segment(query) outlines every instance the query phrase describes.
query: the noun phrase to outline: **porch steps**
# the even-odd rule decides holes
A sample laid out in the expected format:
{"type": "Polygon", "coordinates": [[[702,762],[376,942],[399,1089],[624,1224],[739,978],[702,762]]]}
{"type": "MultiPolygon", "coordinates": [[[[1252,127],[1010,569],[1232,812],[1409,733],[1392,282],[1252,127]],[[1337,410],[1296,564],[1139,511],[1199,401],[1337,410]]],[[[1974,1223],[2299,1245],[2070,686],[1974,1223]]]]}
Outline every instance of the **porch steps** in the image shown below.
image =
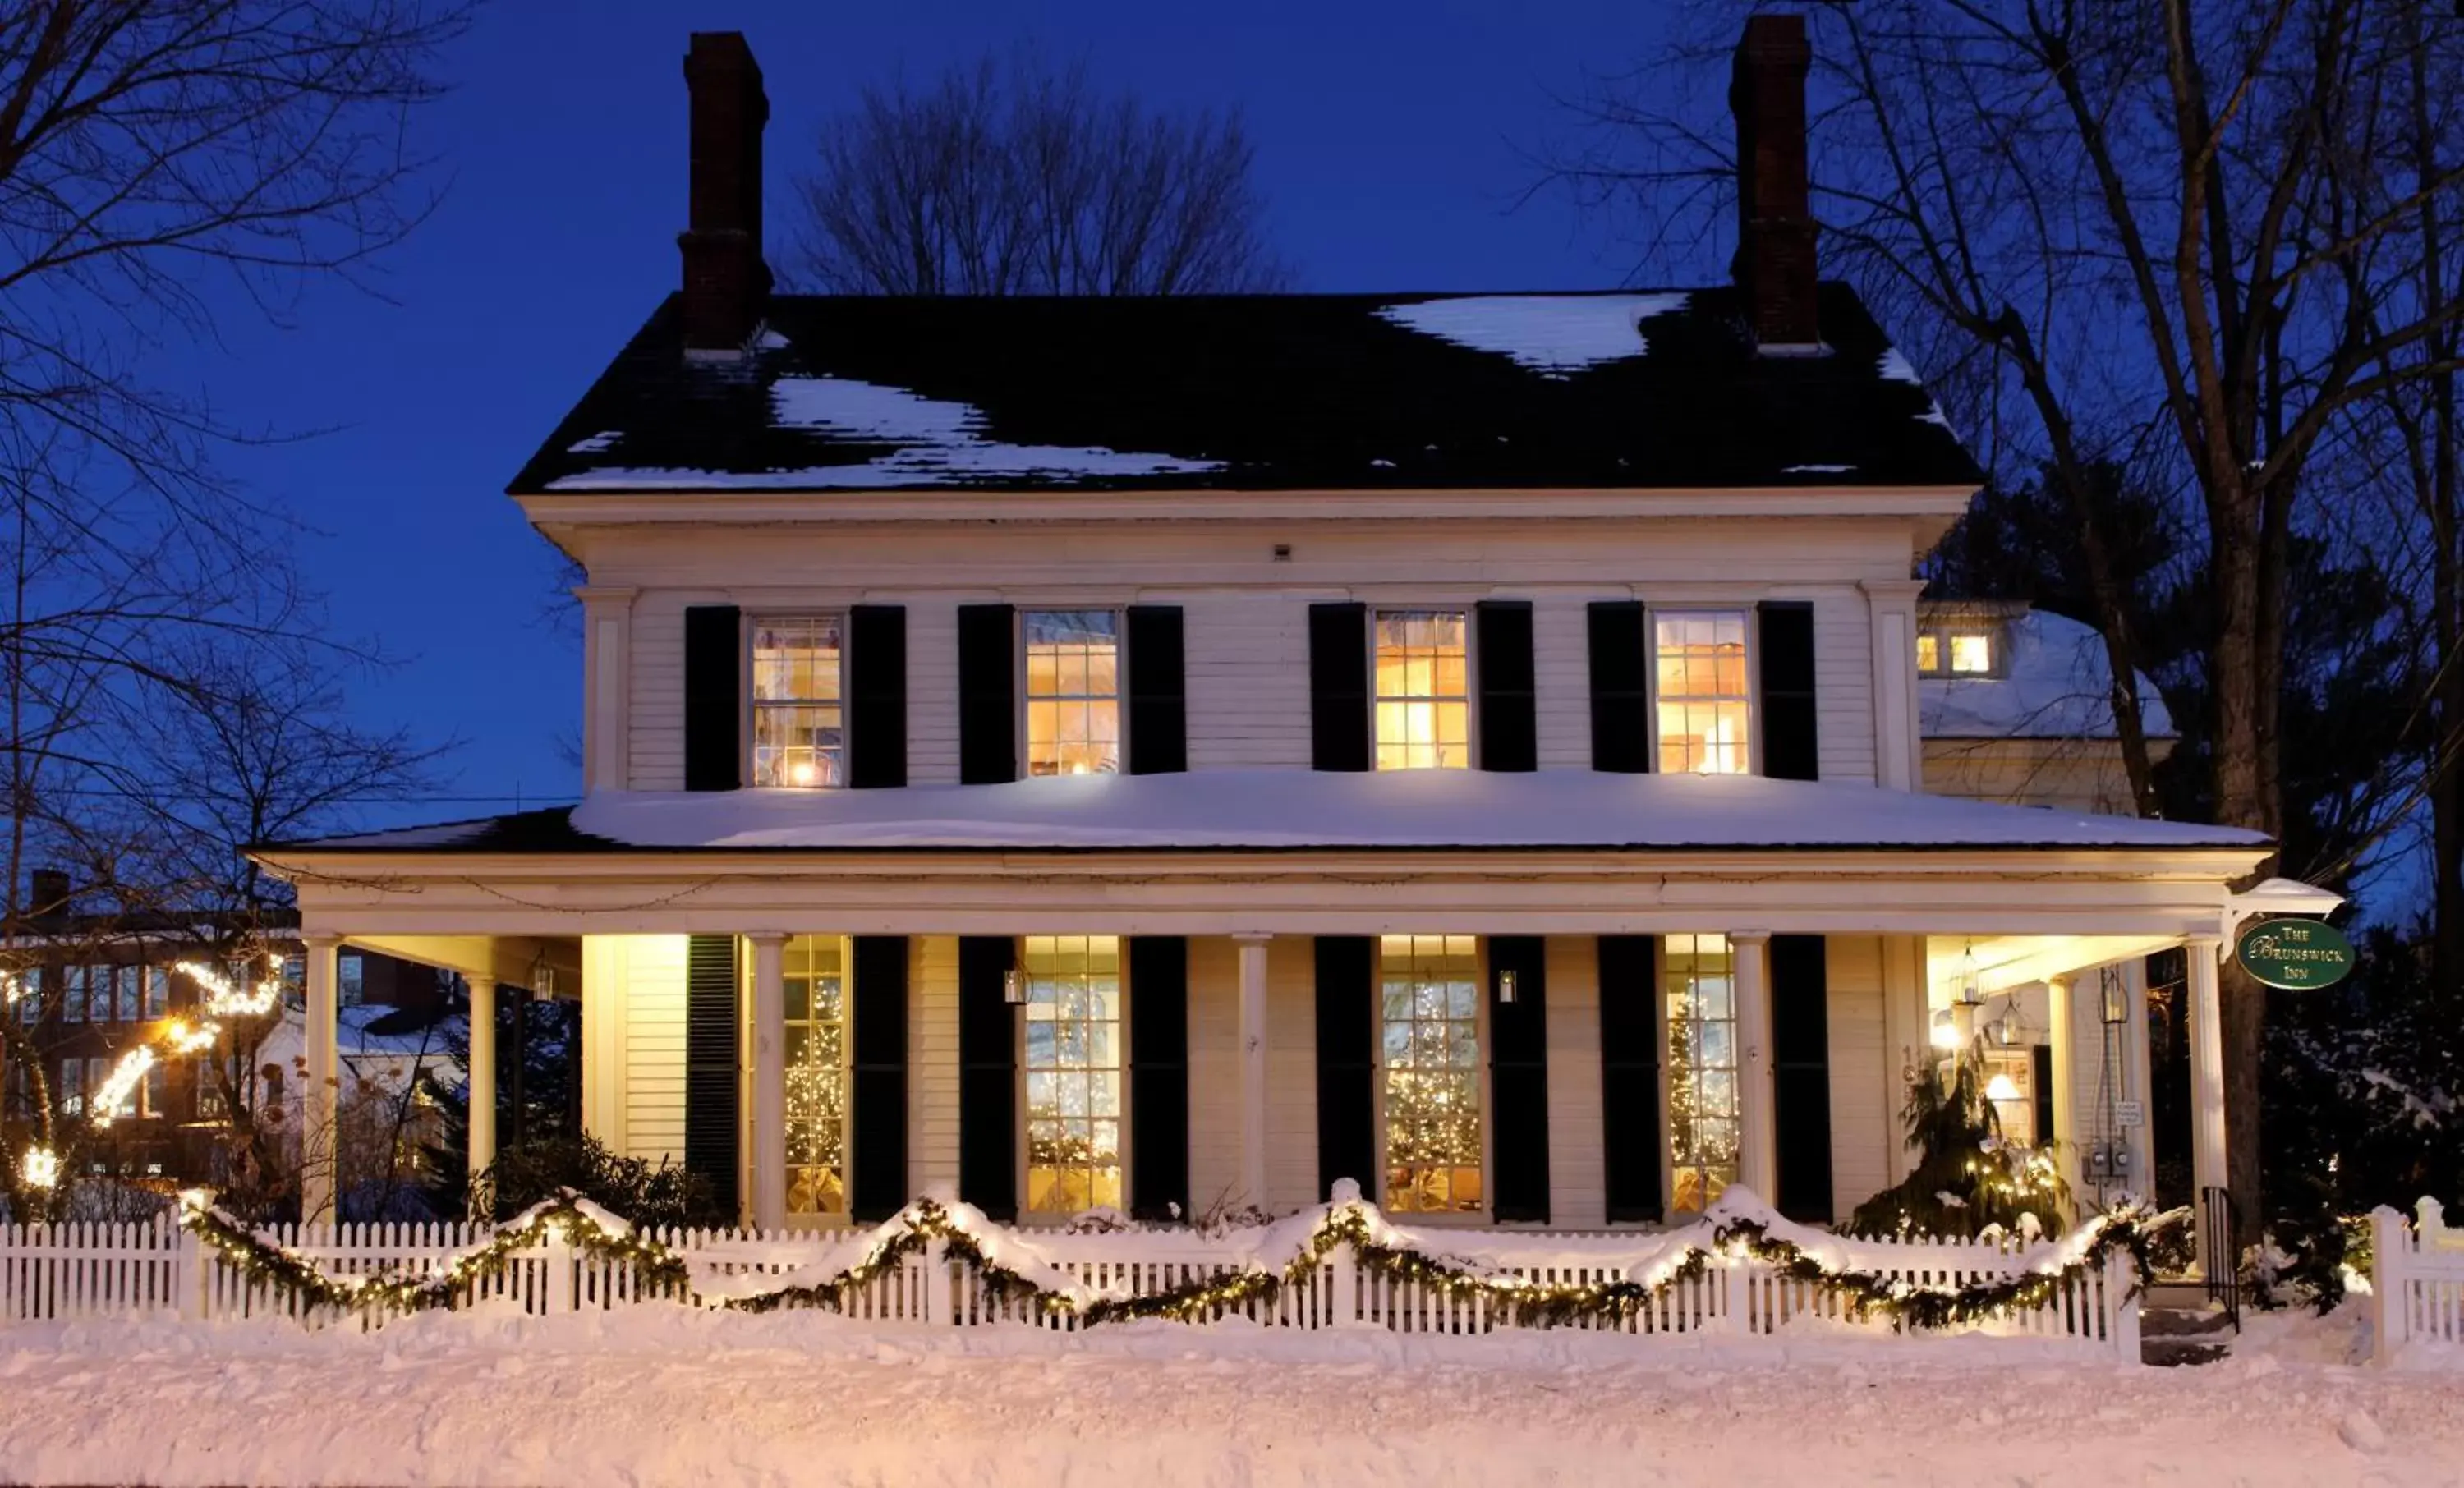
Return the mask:
{"type": "Polygon", "coordinates": [[[2202,1292],[2195,1303],[2175,1301],[2163,1295],[2167,1289],[2156,1288],[2143,1306],[2140,1321],[2143,1364],[2160,1367],[2197,1366],[2215,1362],[2227,1356],[2236,1333],[2223,1310],[2207,1302],[2202,1292]]]}

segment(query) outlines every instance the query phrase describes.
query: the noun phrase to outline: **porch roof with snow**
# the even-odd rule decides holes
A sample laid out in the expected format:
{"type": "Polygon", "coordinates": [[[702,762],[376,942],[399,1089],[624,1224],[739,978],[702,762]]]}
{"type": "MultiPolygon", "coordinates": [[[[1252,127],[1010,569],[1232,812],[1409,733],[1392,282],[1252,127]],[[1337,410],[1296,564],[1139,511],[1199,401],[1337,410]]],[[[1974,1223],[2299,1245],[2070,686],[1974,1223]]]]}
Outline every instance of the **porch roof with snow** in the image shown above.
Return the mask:
{"type": "Polygon", "coordinates": [[[1590,294],[933,297],[771,296],[764,328],[744,359],[712,361],[683,355],[677,297],[664,302],[509,486],[512,493],[978,489],[1294,491],[1975,487],[1983,478],[1909,367],[1846,284],[1819,286],[1820,355],[1758,355],[1735,288],[1590,294]]]}
{"type": "Polygon", "coordinates": [[[264,854],[455,854],[765,852],[820,853],[1204,852],[1435,850],[1694,851],[2260,850],[2268,839],[2251,831],[1969,800],[1845,783],[1715,776],[1544,773],[1229,771],[1127,777],[1060,777],[1006,783],[822,792],[766,789],[698,793],[597,793],[575,807],[258,847],[264,854]]]}

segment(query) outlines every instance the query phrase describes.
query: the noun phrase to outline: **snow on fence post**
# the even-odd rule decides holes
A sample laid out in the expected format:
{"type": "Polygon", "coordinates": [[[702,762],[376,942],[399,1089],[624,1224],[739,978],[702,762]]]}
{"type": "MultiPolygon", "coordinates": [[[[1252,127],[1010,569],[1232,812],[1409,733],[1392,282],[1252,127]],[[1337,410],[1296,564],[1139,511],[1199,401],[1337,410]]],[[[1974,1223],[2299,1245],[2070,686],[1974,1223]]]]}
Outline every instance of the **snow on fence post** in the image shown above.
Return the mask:
{"type": "Polygon", "coordinates": [[[2370,1214],[2373,1239],[2371,1305],[2373,1328],[2372,1364],[2383,1367],[2389,1365],[2408,1338],[2408,1311],[2403,1295],[2409,1285],[2409,1263],[2414,1240],[2402,1213],[2384,1204],[2374,1209],[2370,1214]]]}
{"type": "Polygon", "coordinates": [[[209,1311],[209,1293],[212,1266],[201,1237],[183,1227],[174,1229],[173,1241],[175,1248],[174,1283],[182,1321],[198,1322],[206,1320],[209,1311]]]}
{"type": "Polygon", "coordinates": [[[548,1225],[544,1247],[548,1282],[544,1299],[547,1311],[552,1314],[578,1312],[575,1280],[575,1253],[562,1223],[548,1225]]]}
{"type": "Polygon", "coordinates": [[[935,1237],[927,1243],[924,1253],[922,1321],[928,1326],[943,1325],[950,1322],[951,1281],[946,1244],[942,1238],[935,1237]]]}
{"type": "Polygon", "coordinates": [[[2102,1292],[2109,1312],[2108,1340],[2123,1366],[2142,1364],[2140,1280],[2134,1257],[2118,1248],[2106,1256],[2102,1292]]]}
{"type": "Polygon", "coordinates": [[[1334,1247],[1328,1256],[1332,1267],[1333,1280],[1329,1305],[1331,1313],[1330,1324],[1334,1328],[1357,1328],[1372,1325],[1360,1304],[1361,1267],[1353,1247],[1346,1243],[1334,1247]]]}

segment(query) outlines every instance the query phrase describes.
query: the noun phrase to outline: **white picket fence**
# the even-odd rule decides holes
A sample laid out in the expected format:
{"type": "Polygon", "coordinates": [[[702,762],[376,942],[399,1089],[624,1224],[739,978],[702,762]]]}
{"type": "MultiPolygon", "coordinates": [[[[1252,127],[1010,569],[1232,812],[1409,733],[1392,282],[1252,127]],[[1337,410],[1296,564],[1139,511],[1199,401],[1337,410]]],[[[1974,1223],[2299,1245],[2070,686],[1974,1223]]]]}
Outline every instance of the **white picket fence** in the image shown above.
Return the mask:
{"type": "MultiPolygon", "coordinates": [[[[166,1218],[140,1223],[0,1227],[0,1327],[24,1321],[172,1312],[199,1322],[282,1317],[321,1325],[336,1320],[303,1312],[293,1298],[231,1267],[166,1218]]],[[[1892,1338],[1887,1322],[1848,1317],[1841,1300],[1751,1261],[1723,1259],[1697,1277],[1661,1285],[1628,1318],[1570,1325],[1639,1336],[1705,1334],[1749,1338],[1822,1329],[1892,1338]]],[[[1482,1334],[1542,1323],[1518,1318],[1511,1302],[1473,1300],[1371,1272],[1338,1247],[1304,1284],[1284,1287],[1273,1299],[1225,1305],[1209,1322],[1235,1314],[1255,1325],[1309,1329],[1349,1328],[1428,1334],[1482,1334]]],[[[1072,1333],[1080,1320],[1001,1298],[936,1244],[847,1301],[846,1316],[888,1328],[1023,1326],[1072,1333]]],[[[1030,1243],[1058,1268],[1089,1287],[1152,1291],[1243,1269],[1243,1250],[1199,1232],[1139,1231],[1085,1234],[1037,1231],[1030,1243]]],[[[463,1300],[512,1299],[532,1314],[598,1309],[652,1298],[700,1303],[706,1299],[644,1283],[627,1262],[599,1258],[552,1237],[516,1255],[501,1271],[470,1283],[463,1300]]],[[[1995,1323],[1987,1330],[2128,1362],[2139,1359],[2138,1304],[2126,1258],[2116,1256],[2104,1269],[2062,1286],[2045,1306],[1995,1323]]],[[[263,1232],[338,1277],[384,1272],[433,1274],[453,1252],[488,1237],[485,1228],[437,1224],[278,1227],[263,1232]]],[[[1497,1269],[1555,1285],[1623,1280],[1656,1240],[1650,1235],[1465,1232],[1464,1247],[1497,1269]]],[[[1958,1283],[2026,1273],[2045,1251],[2010,1242],[1839,1241],[1850,1264],[1919,1284],[1958,1283]]],[[[812,1235],[697,1230],[651,1232],[712,1274],[765,1273],[789,1280],[820,1263],[831,1242],[812,1235]]]]}
{"type": "Polygon", "coordinates": [[[2417,1202],[2415,1220],[2409,1225],[2402,1212],[2384,1206],[2373,1212],[2372,1302],[2374,1321],[2374,1363],[2388,1364],[2409,1346],[2464,1350],[2464,1229],[2448,1226],[2441,1203],[2426,1195],[2417,1202]]]}

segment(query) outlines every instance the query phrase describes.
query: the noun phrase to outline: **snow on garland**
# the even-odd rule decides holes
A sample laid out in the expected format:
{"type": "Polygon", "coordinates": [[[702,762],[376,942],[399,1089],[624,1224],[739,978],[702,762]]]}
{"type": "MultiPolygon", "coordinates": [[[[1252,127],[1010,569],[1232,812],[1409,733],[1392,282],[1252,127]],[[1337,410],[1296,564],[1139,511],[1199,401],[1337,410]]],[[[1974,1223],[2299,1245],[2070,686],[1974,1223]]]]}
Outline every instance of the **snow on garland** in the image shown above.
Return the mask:
{"type": "Polygon", "coordinates": [[[2120,1206],[2080,1225],[2023,1273],[1961,1284],[1913,1283],[1852,1264],[1837,1237],[1780,1219],[1748,1193],[1733,1186],[1698,1224],[1661,1236],[1616,1280],[1548,1284],[1426,1249],[1421,1236],[1394,1226],[1347,1181],[1331,1201],[1265,1229],[1246,1265],[1155,1292],[1089,1289],[1044,1258],[1031,1243],[956,1199],[928,1194],[856,1240],[856,1259],[820,1280],[804,1283],[775,1275],[716,1275],[569,1190],[534,1206],[493,1234],[424,1271],[335,1279],[295,1250],[262,1238],[197,1194],[184,1195],[180,1220],[246,1274],[319,1306],[385,1312],[453,1306],[462,1289],[557,1232],[586,1255],[627,1261],[656,1288],[685,1288],[727,1307],[755,1313],[798,1306],[842,1310],[847,1299],[935,1243],[969,1266],[995,1297],[1095,1324],[1149,1319],[1199,1322],[1306,1283],[1334,1249],[1348,1245],[1364,1270],[1382,1279],[1408,1281],[1458,1300],[1507,1305],[1519,1324],[1629,1320],[1667,1284],[1699,1277],[1716,1263],[1752,1259],[1844,1302],[1853,1317],[1883,1317],[1899,1328],[1939,1329],[2043,1306],[2120,1252],[2131,1257],[2139,1287],[2153,1274],[2151,1245],[2186,1213],[2120,1206]]]}

